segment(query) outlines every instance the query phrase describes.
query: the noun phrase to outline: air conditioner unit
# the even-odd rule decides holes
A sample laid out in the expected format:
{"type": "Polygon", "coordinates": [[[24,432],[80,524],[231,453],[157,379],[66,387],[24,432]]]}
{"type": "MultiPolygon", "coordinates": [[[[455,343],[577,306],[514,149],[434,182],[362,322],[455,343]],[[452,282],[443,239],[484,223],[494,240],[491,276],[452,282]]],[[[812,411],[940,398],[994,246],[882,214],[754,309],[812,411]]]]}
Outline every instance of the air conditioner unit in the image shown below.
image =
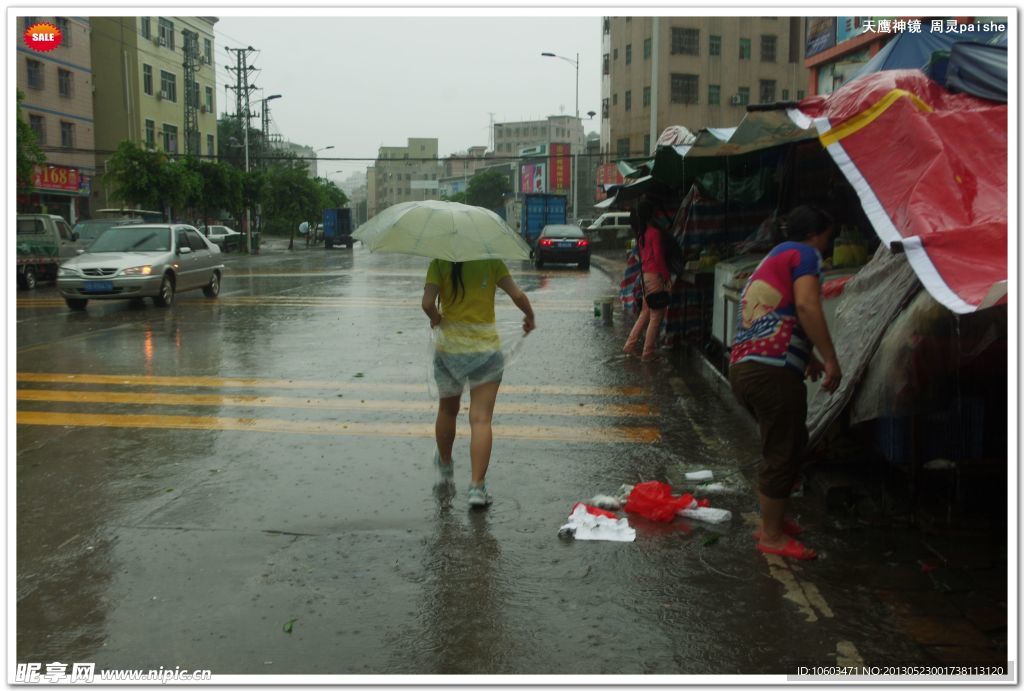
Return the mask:
{"type": "Polygon", "coordinates": [[[163,92],[156,92],[155,96],[157,100],[162,100],[166,98],[166,94],[163,92]]]}
{"type": "Polygon", "coordinates": [[[154,45],[158,45],[158,46],[162,44],[162,42],[161,38],[157,35],[153,35],[152,37],[152,41],[154,45]]]}
{"type": "Polygon", "coordinates": [[[161,36],[158,38],[158,42],[160,46],[165,46],[167,45],[167,41],[165,37],[161,36]]]}
{"type": "Polygon", "coordinates": [[[206,113],[207,111],[207,107],[204,103],[203,105],[200,105],[200,112],[202,113],[206,113]]]}
{"type": "Polygon", "coordinates": [[[730,102],[733,105],[740,105],[744,102],[743,101],[742,97],[739,95],[735,95],[731,97],[730,102]]]}

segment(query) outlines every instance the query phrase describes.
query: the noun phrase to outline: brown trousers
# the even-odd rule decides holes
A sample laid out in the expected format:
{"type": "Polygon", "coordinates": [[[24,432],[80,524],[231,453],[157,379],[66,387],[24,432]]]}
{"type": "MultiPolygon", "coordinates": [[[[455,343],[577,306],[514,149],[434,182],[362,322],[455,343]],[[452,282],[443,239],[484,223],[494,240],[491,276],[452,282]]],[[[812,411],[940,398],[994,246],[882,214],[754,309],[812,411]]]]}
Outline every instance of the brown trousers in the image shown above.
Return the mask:
{"type": "Polygon", "coordinates": [[[787,499],[799,472],[808,441],[806,422],[807,409],[806,388],[802,376],[790,367],[779,367],[756,362],[746,361],[730,366],[729,379],[735,397],[755,418],[759,426],[764,461],[759,474],[759,489],[766,496],[773,499],[787,499]]]}

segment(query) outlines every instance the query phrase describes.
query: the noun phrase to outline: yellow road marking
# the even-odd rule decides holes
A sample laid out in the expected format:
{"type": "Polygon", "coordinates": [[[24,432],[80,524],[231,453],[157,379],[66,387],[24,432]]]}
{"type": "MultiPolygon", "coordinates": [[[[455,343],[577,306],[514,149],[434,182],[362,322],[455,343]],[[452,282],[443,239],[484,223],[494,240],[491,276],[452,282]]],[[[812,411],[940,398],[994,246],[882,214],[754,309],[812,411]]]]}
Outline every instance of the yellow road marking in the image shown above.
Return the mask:
{"type": "MultiPolygon", "coordinates": [[[[393,391],[420,393],[425,392],[425,385],[414,385],[366,381],[354,382],[344,382],[328,380],[318,380],[210,377],[204,376],[184,377],[116,375],[93,375],[66,373],[19,372],[16,380],[20,382],[99,384],[134,386],[150,386],[299,389],[324,389],[336,391],[358,390],[393,391]]],[[[617,387],[538,385],[503,385],[500,390],[505,393],[524,394],[599,396],[639,396],[646,392],[642,387],[617,387]]]]}
{"type": "MultiPolygon", "coordinates": [[[[47,390],[41,389],[17,389],[17,399],[25,401],[113,404],[222,406],[318,409],[332,410],[405,411],[429,413],[437,407],[433,401],[409,401],[363,400],[338,398],[327,400],[277,396],[144,393],[140,392],[47,390]]],[[[650,416],[651,407],[645,404],[615,405],[590,404],[582,405],[538,403],[534,404],[522,404],[501,402],[499,410],[501,414],[549,416],[608,417],[631,417],[650,416]]]]}
{"type": "MultiPolygon", "coordinates": [[[[152,415],[111,415],[17,411],[17,425],[124,428],[176,429],[283,433],[312,435],[434,438],[435,431],[433,424],[379,423],[339,423],[243,418],[152,415]]],[[[611,443],[654,443],[660,441],[660,434],[657,429],[648,427],[628,427],[607,429],[544,426],[537,427],[494,425],[494,434],[500,438],[540,441],[611,443]]]]}

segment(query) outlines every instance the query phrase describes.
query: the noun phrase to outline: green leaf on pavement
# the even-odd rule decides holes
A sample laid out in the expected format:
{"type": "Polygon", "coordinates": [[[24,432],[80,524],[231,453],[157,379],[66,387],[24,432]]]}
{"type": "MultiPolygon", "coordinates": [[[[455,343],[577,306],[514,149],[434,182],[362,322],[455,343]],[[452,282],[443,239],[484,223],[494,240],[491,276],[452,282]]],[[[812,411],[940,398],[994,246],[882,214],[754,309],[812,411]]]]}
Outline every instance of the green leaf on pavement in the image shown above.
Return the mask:
{"type": "Polygon", "coordinates": [[[354,375],[355,378],[360,378],[364,377],[364,374],[361,372],[359,372],[354,375]]]}
{"type": "Polygon", "coordinates": [[[293,629],[293,624],[299,619],[293,618],[283,625],[283,631],[286,633],[291,634],[293,629]]]}
{"type": "Polygon", "coordinates": [[[714,544],[720,539],[720,535],[713,535],[706,538],[703,542],[703,546],[709,546],[714,544]]]}

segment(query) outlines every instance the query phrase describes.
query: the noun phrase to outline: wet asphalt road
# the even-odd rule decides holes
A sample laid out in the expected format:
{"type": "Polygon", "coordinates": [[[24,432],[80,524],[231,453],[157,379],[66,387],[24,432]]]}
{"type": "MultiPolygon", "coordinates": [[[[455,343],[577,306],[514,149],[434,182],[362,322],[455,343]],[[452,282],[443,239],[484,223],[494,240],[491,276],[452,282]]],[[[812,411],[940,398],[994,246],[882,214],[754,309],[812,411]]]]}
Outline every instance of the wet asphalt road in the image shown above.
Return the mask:
{"type": "MultiPolygon", "coordinates": [[[[230,256],[220,299],[182,293],[172,308],[92,301],[86,313],[69,313],[51,286],[17,295],[17,661],[95,662],[99,668],[207,668],[218,674],[787,674],[800,665],[927,663],[924,651],[885,618],[860,562],[825,529],[807,540],[823,553],[815,565],[795,565],[756,553],[750,534],[754,502],[740,465],[756,460],[752,425],[733,405],[724,384],[698,365],[675,360],[649,365],[619,355],[627,326],[617,313],[613,327],[593,320],[593,299],[614,293],[617,280],[597,269],[509,267],[536,307],[538,328],[507,370],[495,412],[495,442],[488,482],[496,502],[486,513],[467,510],[468,424],[463,414],[456,443],[457,483],[454,495],[433,490],[433,405],[426,387],[427,322],[418,307],[427,260],[367,253],[360,249],[230,256]],[[677,519],[669,525],[630,518],[639,536],[632,544],[564,541],[556,535],[574,503],[641,480],[660,479],[686,490],[685,470],[712,469],[732,491],[710,495],[713,505],[734,511],[732,523],[717,528],[677,519]]],[[[520,315],[506,298],[497,319],[513,329],[520,315]]]]}

